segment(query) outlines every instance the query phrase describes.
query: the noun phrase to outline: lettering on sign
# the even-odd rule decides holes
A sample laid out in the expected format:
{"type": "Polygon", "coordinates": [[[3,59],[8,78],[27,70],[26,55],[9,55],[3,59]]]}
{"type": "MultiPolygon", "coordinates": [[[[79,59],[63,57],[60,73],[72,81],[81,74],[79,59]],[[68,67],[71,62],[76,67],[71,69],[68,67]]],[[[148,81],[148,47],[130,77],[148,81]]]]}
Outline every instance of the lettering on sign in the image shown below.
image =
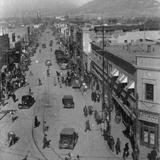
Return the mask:
{"type": "Polygon", "coordinates": [[[148,112],[140,111],[139,115],[139,119],[145,121],[156,123],[158,123],[158,115],[153,114],[148,112]]]}

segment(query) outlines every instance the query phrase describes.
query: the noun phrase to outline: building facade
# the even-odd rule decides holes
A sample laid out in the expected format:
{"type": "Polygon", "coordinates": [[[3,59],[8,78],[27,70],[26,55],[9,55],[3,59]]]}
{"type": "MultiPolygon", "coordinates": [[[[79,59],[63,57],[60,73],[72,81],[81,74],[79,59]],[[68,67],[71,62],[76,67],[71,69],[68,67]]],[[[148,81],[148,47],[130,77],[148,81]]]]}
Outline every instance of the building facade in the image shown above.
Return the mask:
{"type": "MultiPolygon", "coordinates": [[[[160,57],[155,57],[151,54],[153,56],[143,56],[137,56],[136,63],[132,63],[126,60],[122,57],[113,53],[109,50],[102,51],[102,49],[94,43],[91,44],[92,53],[90,59],[91,59],[90,70],[94,78],[94,81],[100,85],[101,91],[103,86],[101,86],[103,79],[103,75],[102,62],[104,56],[105,66],[104,70],[105,86],[105,93],[108,98],[107,85],[109,85],[110,93],[110,100],[107,98],[106,102],[109,108],[112,108],[111,104],[115,107],[115,112],[121,113],[122,121],[127,130],[128,127],[130,131],[133,134],[133,139],[130,139],[132,147],[137,143],[146,147],[151,148],[156,147],[159,151],[160,147],[160,126],[159,128],[160,120],[160,115],[159,117],[160,109],[160,102],[159,98],[160,86],[159,82],[160,78],[160,57]],[[109,104],[107,101],[112,101],[109,104]]],[[[140,55],[140,52],[135,53],[140,55]]],[[[120,52],[122,50],[117,50],[120,52]]],[[[147,51],[146,54],[149,54],[147,51]]],[[[148,51],[148,44],[147,49],[148,51]]],[[[156,49],[152,50],[155,51],[156,49]]]]}
{"type": "Polygon", "coordinates": [[[159,149],[160,149],[160,101],[159,97],[160,89],[160,82],[159,84],[160,76],[160,57],[146,56],[137,56],[137,90],[139,97],[138,102],[139,114],[140,142],[141,144],[151,148],[155,146],[159,149]]]}

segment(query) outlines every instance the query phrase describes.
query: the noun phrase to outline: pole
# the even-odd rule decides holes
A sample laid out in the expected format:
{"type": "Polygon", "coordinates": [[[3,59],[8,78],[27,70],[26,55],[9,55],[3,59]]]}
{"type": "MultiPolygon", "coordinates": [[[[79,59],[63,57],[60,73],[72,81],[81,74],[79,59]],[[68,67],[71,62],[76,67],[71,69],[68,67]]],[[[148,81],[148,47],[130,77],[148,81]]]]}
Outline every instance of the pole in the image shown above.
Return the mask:
{"type": "MultiPolygon", "coordinates": [[[[102,87],[103,87],[102,90],[102,111],[104,111],[105,107],[105,85],[104,87],[105,83],[104,85],[105,80],[104,75],[104,69],[105,65],[104,56],[104,24],[102,24],[102,44],[103,55],[102,66],[103,74],[102,87]]],[[[102,23],[103,23],[103,17],[102,19],[102,23]]]]}
{"type": "MultiPolygon", "coordinates": [[[[104,64],[102,64],[103,70],[103,78],[102,87],[103,85],[102,94],[102,112],[104,113],[106,110],[107,112],[108,119],[107,120],[110,126],[111,116],[111,112],[110,110],[111,104],[110,100],[111,102],[111,96],[110,89],[109,80],[108,76],[109,78],[108,69],[108,53],[107,55],[106,53],[107,57],[105,62],[105,55],[104,48],[105,44],[104,43],[105,37],[104,22],[102,17],[103,26],[102,27],[102,39],[103,37],[102,42],[103,46],[102,44],[103,54],[103,59],[102,63],[104,64]],[[108,106],[106,106],[105,99],[105,75],[104,77],[105,71],[105,66],[106,66],[107,76],[107,92],[108,106]],[[106,65],[105,64],[106,61],[106,65]]],[[[110,130],[109,131],[110,133],[110,130]]]]}

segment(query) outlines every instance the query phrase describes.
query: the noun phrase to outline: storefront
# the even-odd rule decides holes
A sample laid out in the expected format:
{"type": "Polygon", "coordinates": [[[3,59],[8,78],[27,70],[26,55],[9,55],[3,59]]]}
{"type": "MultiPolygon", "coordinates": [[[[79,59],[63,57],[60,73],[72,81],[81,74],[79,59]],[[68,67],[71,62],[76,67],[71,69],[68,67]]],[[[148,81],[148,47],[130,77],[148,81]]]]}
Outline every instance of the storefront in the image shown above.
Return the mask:
{"type": "Polygon", "coordinates": [[[142,110],[141,109],[139,113],[140,129],[141,127],[140,132],[140,141],[141,145],[144,145],[150,148],[154,147],[158,147],[158,128],[159,118],[159,114],[157,113],[150,112],[142,110]]]}

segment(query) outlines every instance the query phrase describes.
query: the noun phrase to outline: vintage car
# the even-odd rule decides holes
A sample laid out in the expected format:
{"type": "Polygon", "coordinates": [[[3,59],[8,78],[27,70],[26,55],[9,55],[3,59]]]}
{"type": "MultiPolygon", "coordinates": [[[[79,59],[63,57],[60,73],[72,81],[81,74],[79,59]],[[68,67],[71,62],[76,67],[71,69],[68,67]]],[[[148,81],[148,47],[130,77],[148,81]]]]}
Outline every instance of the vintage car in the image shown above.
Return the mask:
{"type": "Polygon", "coordinates": [[[72,95],[64,95],[63,99],[62,97],[62,102],[64,106],[64,108],[74,108],[74,104],[73,97],[72,95]]]}
{"type": "Polygon", "coordinates": [[[22,96],[22,100],[21,98],[22,103],[20,104],[19,102],[18,107],[20,109],[28,109],[35,103],[35,99],[30,95],[26,95],[22,96]]]}
{"type": "Polygon", "coordinates": [[[72,88],[80,88],[81,86],[80,80],[76,79],[73,81],[72,88]]]}
{"type": "Polygon", "coordinates": [[[45,65],[48,66],[52,66],[52,64],[51,60],[47,59],[45,62],[45,65]]]}
{"type": "Polygon", "coordinates": [[[60,134],[59,147],[59,149],[74,149],[75,146],[77,142],[78,138],[78,134],[76,133],[74,128],[63,128],[60,134]]]}
{"type": "Polygon", "coordinates": [[[46,44],[42,44],[42,48],[46,48],[46,44]]]}

